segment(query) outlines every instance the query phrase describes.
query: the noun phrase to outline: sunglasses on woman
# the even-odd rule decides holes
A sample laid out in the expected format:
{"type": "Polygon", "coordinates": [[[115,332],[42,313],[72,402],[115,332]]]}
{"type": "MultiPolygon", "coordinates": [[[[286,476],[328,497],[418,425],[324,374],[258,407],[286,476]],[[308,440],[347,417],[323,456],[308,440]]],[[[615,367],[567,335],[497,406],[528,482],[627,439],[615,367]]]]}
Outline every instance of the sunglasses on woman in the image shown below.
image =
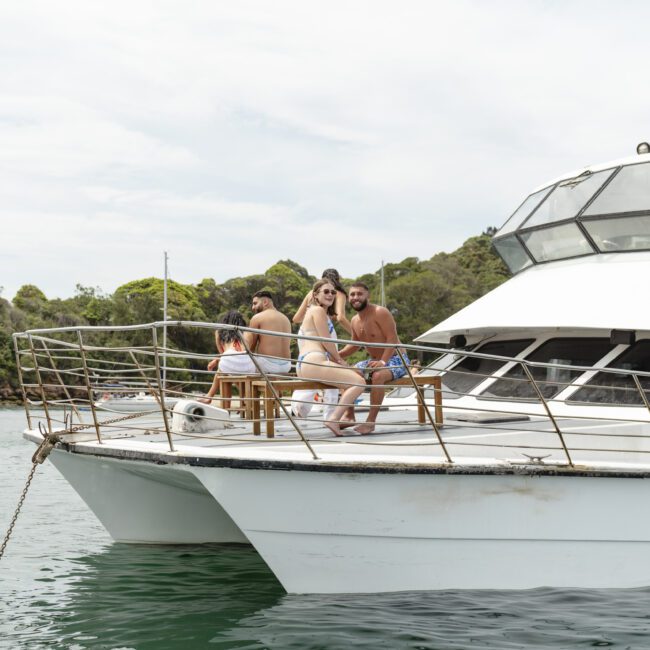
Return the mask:
{"type": "Polygon", "coordinates": [[[328,295],[336,295],[336,290],[324,289],[322,291],[323,294],[328,295]]]}

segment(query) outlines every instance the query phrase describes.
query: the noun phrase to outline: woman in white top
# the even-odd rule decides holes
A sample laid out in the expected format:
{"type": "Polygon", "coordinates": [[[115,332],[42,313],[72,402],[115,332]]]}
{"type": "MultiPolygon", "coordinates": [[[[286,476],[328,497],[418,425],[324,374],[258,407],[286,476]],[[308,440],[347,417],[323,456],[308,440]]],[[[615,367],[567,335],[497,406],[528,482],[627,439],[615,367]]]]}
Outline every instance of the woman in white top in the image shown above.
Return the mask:
{"type": "MultiPolygon", "coordinates": [[[[300,349],[300,354],[296,367],[297,374],[300,378],[318,381],[337,387],[342,391],[338,404],[325,422],[326,426],[337,436],[343,435],[339,421],[346,409],[351,407],[367,386],[361,374],[348,365],[339,355],[336,344],[331,342],[308,340],[302,339],[300,349]]],[[[306,310],[301,330],[303,335],[330,338],[333,327],[330,316],[336,316],[334,305],[337,294],[336,288],[329,280],[321,279],[314,284],[311,294],[311,303],[306,310]]]]}
{"type": "MultiPolygon", "coordinates": [[[[209,404],[220,389],[219,374],[241,374],[245,375],[258,373],[256,367],[242,344],[241,334],[233,329],[218,329],[215,333],[216,346],[219,356],[211,361],[207,366],[208,370],[218,370],[215,374],[212,385],[205,397],[197,401],[209,404]]],[[[218,322],[240,327],[246,327],[246,321],[238,311],[230,310],[219,317],[218,322]]],[[[226,409],[230,407],[231,389],[231,384],[225,384],[220,395],[223,399],[222,406],[226,409]]]]}

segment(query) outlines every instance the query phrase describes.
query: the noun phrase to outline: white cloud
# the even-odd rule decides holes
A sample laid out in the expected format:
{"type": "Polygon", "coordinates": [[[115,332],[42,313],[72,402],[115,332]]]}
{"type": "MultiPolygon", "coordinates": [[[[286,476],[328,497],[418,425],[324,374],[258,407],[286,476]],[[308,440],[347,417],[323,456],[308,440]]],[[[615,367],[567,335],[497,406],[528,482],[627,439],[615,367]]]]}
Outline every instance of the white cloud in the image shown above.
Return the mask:
{"type": "Polygon", "coordinates": [[[77,281],[111,291],[123,281],[160,273],[163,248],[171,251],[173,276],[187,283],[261,272],[280,258],[293,258],[315,274],[334,265],[347,277],[376,269],[381,262],[451,250],[489,225],[500,225],[530,189],[566,170],[632,153],[637,142],[648,138],[646,114],[650,96],[645,80],[645,27],[650,11],[644,3],[544,2],[413,1],[201,2],[24,1],[0,6],[0,234],[1,284],[10,297],[22,283],[33,282],[51,295],[70,295],[77,281]]]}

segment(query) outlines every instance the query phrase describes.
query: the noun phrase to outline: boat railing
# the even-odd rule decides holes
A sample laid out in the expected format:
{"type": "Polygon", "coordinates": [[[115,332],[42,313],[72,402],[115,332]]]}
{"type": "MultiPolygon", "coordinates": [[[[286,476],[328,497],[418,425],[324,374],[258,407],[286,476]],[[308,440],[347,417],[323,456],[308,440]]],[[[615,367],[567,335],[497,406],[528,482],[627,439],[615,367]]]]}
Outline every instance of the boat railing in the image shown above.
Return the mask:
{"type": "MultiPolygon", "coordinates": [[[[492,450],[496,459],[505,460],[523,456],[572,467],[578,462],[595,462],[601,453],[620,454],[624,463],[650,464],[650,373],[639,370],[549,363],[430,345],[400,344],[396,353],[416,358],[435,359],[422,367],[406,365],[407,386],[374,385],[388,392],[377,422],[401,434],[388,440],[380,436],[327,438],[328,444],[352,442],[399,450],[427,448],[428,457],[439,457],[441,463],[452,463],[479,448],[492,450]],[[473,389],[459,390],[445,385],[445,373],[466,373],[449,362],[449,356],[496,362],[501,371],[466,372],[476,380],[504,379],[503,368],[520,368],[518,376],[506,376],[513,386],[526,386],[525,395],[471,394],[473,389]],[[623,399],[587,403],[562,396],[571,385],[615,395],[623,395],[623,399]],[[435,420],[436,394],[443,399],[444,427],[435,420]],[[428,414],[425,424],[415,423],[412,415],[418,404],[428,414]],[[414,377],[442,377],[442,386],[426,386],[414,377]],[[429,438],[411,435],[431,431],[429,438]],[[590,383],[598,373],[598,384],[590,383]]],[[[209,361],[220,356],[214,353],[214,330],[232,330],[272,336],[290,335],[217,323],[169,321],[133,326],[85,326],[41,329],[13,334],[18,373],[29,429],[34,429],[40,421],[50,434],[92,434],[99,443],[123,433],[164,433],[170,451],[194,437],[206,438],[205,433],[179,432],[171,425],[176,401],[204,399],[216,374],[206,368],[209,361]],[[133,412],[124,412],[122,401],[135,399],[145,397],[133,412]],[[169,344],[163,347],[159,334],[165,326],[169,344]]],[[[315,418],[299,414],[301,404],[313,406],[313,397],[287,396],[275,387],[289,376],[266,372],[258,354],[248,348],[245,337],[240,337],[274,403],[277,413],[272,417],[285,423],[314,459],[319,457],[314,441],[323,442],[322,433],[315,435],[315,418]]],[[[245,415],[232,420],[231,428],[209,433],[214,439],[241,443],[252,439],[246,427],[261,423],[247,406],[258,397],[241,391],[237,397],[216,396],[210,403],[245,415]]],[[[346,345],[351,341],[291,334],[292,345],[304,339],[346,345]]],[[[254,442],[283,443],[288,437],[266,438],[257,435],[254,442]]],[[[363,348],[385,348],[387,344],[363,342],[363,348]]],[[[369,406],[367,395],[357,407],[365,412],[369,406]]],[[[336,400],[327,396],[322,408],[335,405],[336,400]]],[[[303,360],[306,365],[320,365],[314,360],[303,360]]],[[[210,424],[210,414],[198,415],[210,424]]]]}

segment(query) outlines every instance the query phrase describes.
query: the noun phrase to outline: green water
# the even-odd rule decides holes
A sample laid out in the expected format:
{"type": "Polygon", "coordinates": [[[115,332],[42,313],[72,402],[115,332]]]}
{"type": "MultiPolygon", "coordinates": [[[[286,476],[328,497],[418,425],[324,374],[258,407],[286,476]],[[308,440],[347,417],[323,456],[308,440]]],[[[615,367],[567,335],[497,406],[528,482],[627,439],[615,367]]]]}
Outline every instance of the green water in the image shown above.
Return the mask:
{"type": "MultiPolygon", "coordinates": [[[[80,499],[48,462],[38,471],[4,558],[0,562],[0,649],[142,649],[211,648],[286,649],[405,648],[419,649],[522,648],[583,648],[604,647],[639,649],[650,647],[650,590],[558,590],[408,593],[369,595],[317,596],[288,596],[251,547],[232,545],[192,546],[139,546],[114,544],[80,499]]],[[[18,432],[25,426],[21,410],[0,410],[0,535],[4,536],[29,470],[33,445],[22,440],[18,432]]]]}

